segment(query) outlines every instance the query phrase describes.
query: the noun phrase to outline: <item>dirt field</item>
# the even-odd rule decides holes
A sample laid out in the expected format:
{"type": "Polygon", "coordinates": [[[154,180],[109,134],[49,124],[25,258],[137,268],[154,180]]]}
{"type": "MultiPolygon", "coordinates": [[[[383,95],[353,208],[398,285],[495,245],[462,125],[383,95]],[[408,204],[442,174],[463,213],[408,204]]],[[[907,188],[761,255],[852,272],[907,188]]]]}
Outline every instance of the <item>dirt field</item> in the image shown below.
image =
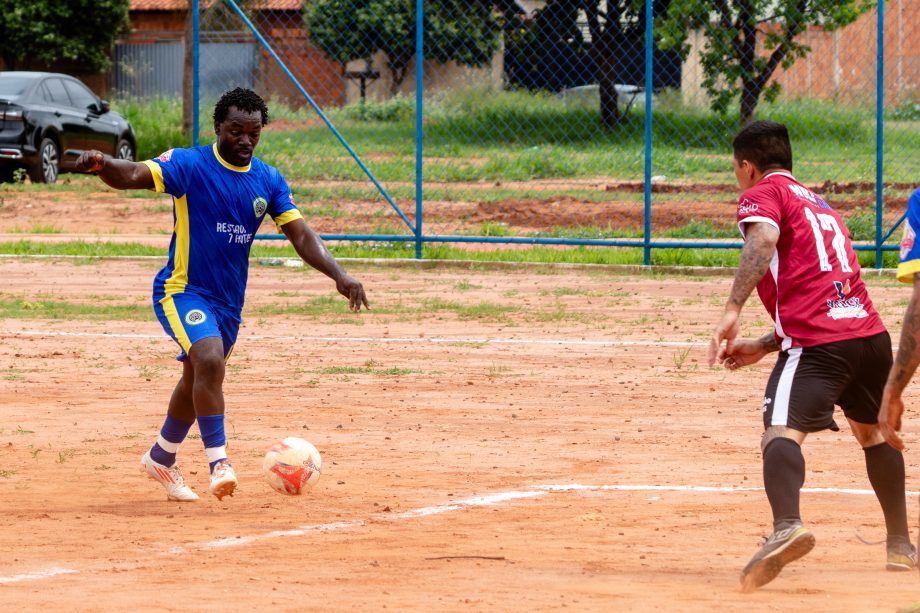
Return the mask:
{"type": "MultiPolygon", "coordinates": [[[[333,291],[326,279],[302,269],[253,265],[241,339],[227,368],[228,437],[241,484],[236,496],[219,501],[206,495],[207,467],[199,438],[187,440],[178,456],[187,480],[203,497],[196,503],[168,503],[160,486],[138,472],[138,458],[156,437],[177,374],[176,348],[145,309],[158,261],[0,260],[0,506],[0,610],[96,611],[281,610],[574,611],[893,611],[920,598],[918,574],[885,572],[884,546],[861,543],[885,538],[882,517],[865,475],[862,452],[847,433],[823,433],[809,438],[803,512],[819,543],[815,550],[758,593],[741,594],[739,572],[769,530],[769,507],[760,486],[760,397],[773,359],[742,374],[707,368],[704,362],[708,337],[731,277],[631,276],[597,268],[424,268],[349,264],[367,286],[373,310],[355,316],[324,299],[333,291]],[[310,439],[324,455],[324,473],[315,489],[299,499],[273,493],[259,475],[262,455],[271,442],[289,434],[310,439]],[[51,302],[74,316],[48,320],[51,302]],[[104,316],[109,307],[121,307],[121,319],[104,316]]],[[[873,275],[870,287],[888,325],[897,331],[908,290],[873,275]]],[[[768,325],[758,305],[749,305],[743,330],[759,335],[768,325]]],[[[920,486],[920,460],[912,448],[907,454],[909,490],[920,486]]],[[[920,438],[920,416],[909,408],[905,435],[910,445],[920,438]]],[[[918,513],[916,493],[908,498],[911,521],[918,513]]]]}

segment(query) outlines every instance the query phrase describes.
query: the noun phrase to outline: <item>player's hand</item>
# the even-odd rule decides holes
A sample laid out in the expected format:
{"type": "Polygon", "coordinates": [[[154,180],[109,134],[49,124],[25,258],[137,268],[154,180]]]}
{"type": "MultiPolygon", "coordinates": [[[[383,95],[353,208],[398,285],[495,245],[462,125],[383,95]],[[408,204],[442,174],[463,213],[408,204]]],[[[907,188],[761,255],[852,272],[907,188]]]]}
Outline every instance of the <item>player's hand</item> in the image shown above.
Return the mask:
{"type": "Polygon", "coordinates": [[[756,363],[769,353],[760,340],[748,340],[736,340],[732,343],[730,353],[727,345],[724,350],[719,352],[718,359],[719,363],[729,370],[736,370],[742,367],[756,363]]]}
{"type": "Polygon", "coordinates": [[[722,319],[716,327],[710,345],[708,359],[708,363],[711,367],[715,364],[717,357],[721,363],[725,357],[732,354],[735,339],[739,331],[739,312],[731,309],[726,309],[723,314],[722,319]],[[725,346],[721,347],[724,340],[725,346]]]}
{"type": "Polygon", "coordinates": [[[878,417],[878,422],[880,430],[887,443],[899,451],[903,451],[905,446],[898,433],[901,429],[904,406],[902,398],[899,396],[895,397],[887,385],[886,385],[880,407],[880,411],[878,417]]]}
{"type": "Polygon", "coordinates": [[[94,150],[86,150],[76,159],[76,169],[79,171],[89,173],[93,173],[101,171],[105,165],[105,157],[100,151],[94,150]]]}
{"type": "Polygon", "coordinates": [[[349,309],[356,312],[361,310],[362,304],[365,309],[369,309],[369,304],[362,284],[352,276],[345,274],[336,282],[338,292],[349,299],[349,309]]]}

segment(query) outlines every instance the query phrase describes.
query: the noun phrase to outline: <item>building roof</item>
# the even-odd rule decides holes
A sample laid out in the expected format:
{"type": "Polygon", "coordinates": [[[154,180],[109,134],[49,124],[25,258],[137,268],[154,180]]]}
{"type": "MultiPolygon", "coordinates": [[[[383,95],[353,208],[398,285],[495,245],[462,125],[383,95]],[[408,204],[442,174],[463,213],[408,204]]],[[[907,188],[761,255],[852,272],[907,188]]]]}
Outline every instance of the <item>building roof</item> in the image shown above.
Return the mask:
{"type": "MultiPolygon", "coordinates": [[[[185,11],[189,4],[189,0],[130,0],[130,11],[185,11]]],[[[303,8],[304,0],[255,0],[247,5],[247,9],[264,10],[278,10],[299,11],[303,8]]],[[[207,8],[215,2],[215,0],[200,0],[201,8],[207,8]]]]}

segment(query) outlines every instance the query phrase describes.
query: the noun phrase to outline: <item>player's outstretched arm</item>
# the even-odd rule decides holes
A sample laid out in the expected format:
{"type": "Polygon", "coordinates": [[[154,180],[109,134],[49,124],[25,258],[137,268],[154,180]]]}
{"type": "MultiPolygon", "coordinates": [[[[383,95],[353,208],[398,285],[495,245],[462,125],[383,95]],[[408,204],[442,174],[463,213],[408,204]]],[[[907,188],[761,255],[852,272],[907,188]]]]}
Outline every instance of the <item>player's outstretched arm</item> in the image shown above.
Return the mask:
{"type": "Polygon", "coordinates": [[[887,442],[899,450],[904,448],[903,442],[897,433],[901,429],[904,407],[902,397],[903,391],[920,364],[920,273],[914,275],[913,291],[904,315],[898,350],[885,387],[879,415],[879,423],[880,429],[887,442]]]}
{"type": "Polygon", "coordinates": [[[77,171],[97,174],[101,180],[111,187],[118,189],[152,189],[156,186],[150,170],[145,164],[126,160],[107,158],[100,152],[96,150],[83,151],[76,161],[77,171]]]}
{"type": "Polygon", "coordinates": [[[739,267],[733,282],[732,288],[721,319],[715,330],[711,341],[708,360],[711,367],[718,358],[720,362],[732,353],[734,341],[739,331],[739,315],[746,301],[767,270],[774,254],[779,235],[778,229],[770,224],[762,222],[748,223],[745,229],[745,244],[740,257],[739,267]],[[724,340],[726,347],[721,347],[724,340]]]}
{"type": "Polygon", "coordinates": [[[349,308],[358,312],[362,307],[369,310],[369,304],[362,284],[344,270],[328,251],[320,237],[310,228],[303,219],[298,219],[282,225],[282,230],[294,247],[298,254],[306,263],[334,280],[338,291],[349,300],[349,308]]]}

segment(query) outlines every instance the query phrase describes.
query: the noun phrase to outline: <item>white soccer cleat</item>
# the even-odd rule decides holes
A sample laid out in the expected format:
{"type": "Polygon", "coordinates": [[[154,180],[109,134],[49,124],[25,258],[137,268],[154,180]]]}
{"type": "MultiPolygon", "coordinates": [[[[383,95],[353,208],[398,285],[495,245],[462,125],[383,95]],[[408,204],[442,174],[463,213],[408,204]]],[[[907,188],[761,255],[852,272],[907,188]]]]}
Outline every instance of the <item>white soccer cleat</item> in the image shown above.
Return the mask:
{"type": "Polygon", "coordinates": [[[199,496],[190,488],[185,484],[177,465],[170,468],[151,460],[149,449],[141,458],[141,470],[145,472],[149,476],[163,485],[166,490],[168,500],[184,502],[198,500],[199,496]]]}
{"type": "Polygon", "coordinates": [[[228,460],[222,460],[216,464],[210,478],[209,492],[214,495],[220,500],[225,496],[233,494],[238,482],[235,472],[228,460]]]}

